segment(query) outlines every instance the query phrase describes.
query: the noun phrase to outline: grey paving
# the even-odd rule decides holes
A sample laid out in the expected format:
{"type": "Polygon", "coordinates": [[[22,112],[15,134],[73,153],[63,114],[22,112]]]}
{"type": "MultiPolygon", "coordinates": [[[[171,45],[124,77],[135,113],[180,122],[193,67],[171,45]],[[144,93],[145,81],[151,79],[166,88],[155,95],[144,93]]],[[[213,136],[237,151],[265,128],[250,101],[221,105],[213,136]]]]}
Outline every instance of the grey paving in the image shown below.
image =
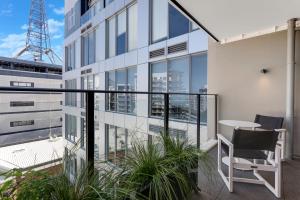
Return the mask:
{"type": "MultiPolygon", "coordinates": [[[[195,194],[191,200],[274,200],[278,199],[264,186],[260,185],[241,183],[234,183],[234,192],[230,193],[218,174],[216,168],[217,154],[217,150],[215,147],[210,153],[212,160],[212,170],[213,172],[211,177],[208,177],[202,173],[199,174],[199,185],[202,190],[201,194],[195,194]]],[[[283,191],[281,199],[286,200],[300,200],[300,161],[288,161],[283,163],[283,191]]],[[[252,172],[242,172],[238,170],[235,170],[234,174],[238,176],[249,177],[253,177],[252,172]]],[[[267,172],[261,172],[264,178],[268,180],[273,182],[274,178],[274,174],[267,172]]],[[[224,170],[226,170],[226,166],[223,166],[224,170]]]]}

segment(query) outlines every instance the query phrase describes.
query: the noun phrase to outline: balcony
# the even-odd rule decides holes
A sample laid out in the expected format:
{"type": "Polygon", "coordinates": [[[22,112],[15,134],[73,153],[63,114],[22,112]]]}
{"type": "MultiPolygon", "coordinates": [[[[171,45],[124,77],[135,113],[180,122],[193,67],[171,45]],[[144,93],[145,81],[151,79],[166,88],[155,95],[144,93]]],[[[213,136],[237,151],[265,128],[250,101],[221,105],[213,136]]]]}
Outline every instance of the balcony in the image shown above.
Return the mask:
{"type": "MultiPolygon", "coordinates": [[[[112,168],[118,172],[127,156],[130,156],[135,143],[158,145],[161,133],[168,133],[171,138],[177,138],[181,141],[188,141],[195,151],[206,150],[212,147],[215,143],[218,106],[217,105],[217,94],[167,93],[135,92],[88,90],[64,89],[22,88],[0,88],[1,92],[9,92],[11,99],[23,96],[30,99],[39,94],[47,95],[49,99],[53,99],[51,95],[59,94],[65,96],[65,103],[63,107],[59,101],[29,104],[39,110],[45,110],[46,114],[43,119],[33,119],[35,125],[39,120],[54,126],[58,118],[58,123],[63,123],[62,129],[57,130],[53,128],[46,134],[44,138],[40,138],[41,133],[27,141],[9,145],[1,148],[0,159],[1,173],[16,169],[21,171],[25,176],[36,171],[48,172],[55,176],[62,171],[66,172],[70,181],[76,181],[81,172],[84,171],[84,166],[89,166],[89,169],[96,169],[101,173],[104,166],[112,168]],[[153,95],[160,95],[161,101],[159,115],[154,117],[147,111],[152,109],[149,101],[153,95]],[[107,110],[107,104],[115,106],[116,110],[107,110]],[[114,103],[108,100],[108,96],[114,96],[114,103]],[[54,107],[59,108],[59,113],[55,111],[54,107]],[[185,115],[179,114],[184,110],[185,115]],[[46,120],[45,116],[50,116],[46,120]]],[[[34,114],[29,114],[26,119],[31,119],[34,114]]],[[[0,135],[0,139],[7,136],[0,135]]],[[[14,132],[9,136],[14,137],[14,132]]],[[[30,127],[33,124],[25,124],[30,127]]],[[[2,182],[6,180],[3,176],[2,182]]]]}

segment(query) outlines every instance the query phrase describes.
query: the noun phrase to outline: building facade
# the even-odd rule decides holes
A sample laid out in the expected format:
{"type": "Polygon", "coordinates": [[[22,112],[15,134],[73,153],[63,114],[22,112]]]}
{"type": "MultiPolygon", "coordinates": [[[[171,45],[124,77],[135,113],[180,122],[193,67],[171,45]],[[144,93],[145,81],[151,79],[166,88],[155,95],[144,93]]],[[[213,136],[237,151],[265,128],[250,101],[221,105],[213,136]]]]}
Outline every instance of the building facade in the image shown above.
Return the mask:
{"type": "MultiPolygon", "coordinates": [[[[63,70],[63,80],[65,88],[109,90],[110,91],[135,91],[156,92],[205,93],[207,88],[207,59],[208,37],[206,33],[175,9],[167,0],[97,0],[93,1],[83,0],[65,0],[65,66],[63,70]]],[[[142,140],[154,139],[157,134],[162,130],[163,124],[162,116],[163,106],[163,95],[151,95],[95,94],[95,142],[96,158],[104,158],[116,164],[118,158],[125,154],[132,141],[137,139],[142,140]]],[[[170,97],[170,133],[189,139],[192,142],[196,142],[196,109],[196,98],[192,96],[174,95],[170,97]]],[[[78,139],[84,137],[85,131],[85,100],[83,94],[66,94],[65,98],[64,115],[64,123],[65,145],[70,149],[78,139]]],[[[207,120],[206,101],[204,97],[201,102],[201,143],[205,144],[213,138],[213,134],[208,131],[206,126],[207,120]]],[[[84,140],[70,171],[75,172],[75,166],[84,166],[84,140]]]]}
{"type": "MultiPolygon", "coordinates": [[[[1,107],[0,116],[0,147],[24,143],[49,138],[49,134],[61,136],[62,118],[62,93],[54,93],[30,92],[26,93],[22,92],[0,92],[0,103],[1,107]]],[[[12,58],[0,57],[0,87],[43,88],[62,88],[62,83],[61,66],[22,60],[12,58]]]]}

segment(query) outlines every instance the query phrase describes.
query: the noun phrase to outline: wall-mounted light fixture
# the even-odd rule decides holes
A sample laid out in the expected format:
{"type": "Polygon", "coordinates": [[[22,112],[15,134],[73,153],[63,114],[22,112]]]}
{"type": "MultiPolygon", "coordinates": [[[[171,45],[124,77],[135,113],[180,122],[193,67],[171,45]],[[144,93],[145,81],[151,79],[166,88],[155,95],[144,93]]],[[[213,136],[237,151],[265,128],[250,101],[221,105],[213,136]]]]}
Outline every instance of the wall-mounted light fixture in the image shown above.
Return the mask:
{"type": "Polygon", "coordinates": [[[262,68],[260,71],[261,73],[266,74],[270,71],[269,70],[265,68],[262,68]]]}

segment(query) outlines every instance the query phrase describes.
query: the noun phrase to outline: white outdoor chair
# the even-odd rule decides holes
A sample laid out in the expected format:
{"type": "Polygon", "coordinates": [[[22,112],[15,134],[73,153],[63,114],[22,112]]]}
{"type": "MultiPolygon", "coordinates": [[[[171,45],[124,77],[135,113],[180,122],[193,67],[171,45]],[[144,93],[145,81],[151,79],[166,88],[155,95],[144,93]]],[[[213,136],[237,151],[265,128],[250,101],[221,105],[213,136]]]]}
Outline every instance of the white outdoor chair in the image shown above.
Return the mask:
{"type": "Polygon", "coordinates": [[[240,129],[234,131],[233,137],[231,142],[222,135],[218,134],[218,171],[230,192],[233,192],[233,186],[234,182],[239,182],[265,185],[276,197],[281,198],[281,147],[277,144],[278,138],[278,132],[272,131],[267,131],[245,130],[240,129]],[[234,177],[234,168],[249,170],[253,170],[253,173],[256,179],[234,177]],[[274,187],[257,172],[260,171],[265,171],[274,172],[275,176],[275,185],[274,187]],[[222,170],[222,150],[229,157],[228,176],[226,176],[222,170]],[[263,151],[275,152],[275,159],[271,162],[267,162],[268,157],[263,151]],[[239,163],[238,160],[233,158],[241,158],[253,160],[253,163],[239,163]],[[256,160],[266,161],[265,164],[258,164],[256,160]]]}

